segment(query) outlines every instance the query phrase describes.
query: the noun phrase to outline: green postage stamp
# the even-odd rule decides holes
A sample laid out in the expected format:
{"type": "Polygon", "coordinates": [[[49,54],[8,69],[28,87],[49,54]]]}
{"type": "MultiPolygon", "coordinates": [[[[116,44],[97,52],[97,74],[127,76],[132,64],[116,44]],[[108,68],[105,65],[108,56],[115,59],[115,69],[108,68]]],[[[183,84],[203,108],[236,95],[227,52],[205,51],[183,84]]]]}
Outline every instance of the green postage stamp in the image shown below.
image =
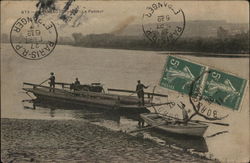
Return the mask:
{"type": "Polygon", "coordinates": [[[247,80],[241,78],[234,75],[217,70],[210,68],[209,67],[171,56],[169,56],[164,67],[164,71],[160,81],[160,86],[188,95],[196,90],[200,88],[201,97],[212,102],[225,107],[229,108],[233,110],[239,110],[243,97],[247,82],[247,80]],[[191,91],[191,86],[192,82],[194,85],[191,91]],[[210,73],[205,73],[205,71],[208,72],[210,73]]]}
{"type": "MultiPolygon", "coordinates": [[[[184,94],[189,94],[190,92],[195,90],[190,90],[192,82],[197,78],[204,72],[206,67],[204,66],[193,63],[177,58],[170,56],[169,56],[165,65],[164,72],[162,77],[160,83],[161,86],[167,88],[177,91],[184,94]]],[[[192,89],[196,89],[200,84],[200,80],[197,80],[194,84],[194,88],[192,89]]]]}

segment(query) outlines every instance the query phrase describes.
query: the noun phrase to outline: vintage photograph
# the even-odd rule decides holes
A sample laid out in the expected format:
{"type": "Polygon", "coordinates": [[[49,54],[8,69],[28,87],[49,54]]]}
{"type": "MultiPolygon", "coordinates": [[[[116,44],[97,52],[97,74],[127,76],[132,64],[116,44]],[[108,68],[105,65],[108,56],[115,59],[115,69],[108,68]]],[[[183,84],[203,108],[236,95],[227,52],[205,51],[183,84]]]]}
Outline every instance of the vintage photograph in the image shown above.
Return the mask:
{"type": "Polygon", "coordinates": [[[241,163],[249,163],[250,157],[249,66],[250,62],[249,45],[249,1],[122,1],[50,0],[2,0],[1,6],[1,162],[6,163],[46,162],[113,163],[200,163],[204,162],[241,163]]]}

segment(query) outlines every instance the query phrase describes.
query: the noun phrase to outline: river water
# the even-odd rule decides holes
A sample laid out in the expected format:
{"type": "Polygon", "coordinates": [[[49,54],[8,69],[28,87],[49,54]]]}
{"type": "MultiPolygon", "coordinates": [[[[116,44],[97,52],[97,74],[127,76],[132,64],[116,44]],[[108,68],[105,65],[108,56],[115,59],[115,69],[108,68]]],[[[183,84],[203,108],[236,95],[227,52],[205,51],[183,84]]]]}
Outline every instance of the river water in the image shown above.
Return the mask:
{"type": "MultiPolygon", "coordinates": [[[[72,83],[77,76],[81,83],[86,83],[101,82],[105,88],[117,88],[134,90],[139,79],[146,85],[151,85],[147,91],[152,91],[153,85],[157,85],[159,81],[167,55],[162,52],[127,50],[105,49],[100,49],[77,47],[57,45],[54,51],[47,57],[43,59],[35,61],[27,60],[22,58],[15,53],[9,44],[2,44],[1,53],[1,118],[38,119],[83,119],[95,124],[103,126],[116,131],[122,131],[126,132],[138,129],[137,126],[137,121],[133,114],[116,114],[104,111],[93,110],[89,108],[80,108],[72,106],[60,106],[52,104],[35,104],[23,101],[35,96],[30,97],[22,91],[23,86],[23,82],[35,83],[39,84],[49,77],[50,72],[54,72],[56,76],[56,81],[72,83]]],[[[249,99],[249,92],[247,89],[241,110],[236,112],[221,109],[230,115],[225,121],[231,125],[228,127],[222,126],[210,125],[203,138],[199,139],[195,138],[190,138],[163,133],[153,129],[144,131],[140,133],[144,137],[154,140],[160,144],[168,145],[174,148],[182,149],[205,156],[209,158],[215,158],[224,161],[244,161],[249,159],[249,138],[249,99]]],[[[189,55],[185,55],[184,57],[199,63],[212,66],[236,74],[245,79],[249,79],[249,60],[245,58],[224,58],[198,57],[189,55]]]]}

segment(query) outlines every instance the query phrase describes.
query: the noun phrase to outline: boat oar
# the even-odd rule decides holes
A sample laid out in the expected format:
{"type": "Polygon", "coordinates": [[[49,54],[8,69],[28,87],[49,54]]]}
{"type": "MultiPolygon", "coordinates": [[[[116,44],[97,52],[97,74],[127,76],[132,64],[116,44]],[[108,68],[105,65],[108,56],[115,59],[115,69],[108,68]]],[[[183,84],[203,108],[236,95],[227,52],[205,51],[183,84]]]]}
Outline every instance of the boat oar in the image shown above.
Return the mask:
{"type": "Polygon", "coordinates": [[[146,127],[141,129],[135,130],[128,132],[129,133],[139,132],[142,131],[153,128],[163,125],[164,125],[167,123],[165,122],[157,125],[146,127]]]}
{"type": "MultiPolygon", "coordinates": [[[[128,97],[134,95],[132,94],[138,93],[138,92],[143,90],[143,88],[140,89],[134,92],[129,95],[128,96],[128,97]]],[[[151,84],[147,86],[147,88],[151,86],[151,84]]]]}
{"type": "MultiPolygon", "coordinates": [[[[197,120],[189,120],[190,122],[194,122],[198,123],[199,122],[204,123],[208,123],[212,124],[225,126],[229,126],[229,124],[225,123],[216,122],[212,122],[197,120]]],[[[167,116],[174,119],[180,120],[180,119],[170,116],[167,116]]],[[[164,118],[164,114],[162,117],[164,118]]]]}
{"type": "Polygon", "coordinates": [[[149,103],[152,104],[147,106],[149,107],[157,106],[168,105],[173,104],[173,102],[168,102],[164,103],[159,103],[157,104],[153,103],[149,103]]]}
{"type": "Polygon", "coordinates": [[[192,122],[197,122],[208,123],[212,124],[225,126],[229,126],[230,125],[226,123],[212,122],[205,121],[195,120],[189,120],[192,122]]]}
{"type": "Polygon", "coordinates": [[[49,78],[43,81],[43,82],[38,85],[39,86],[43,84],[44,83],[49,80],[49,78]]]}

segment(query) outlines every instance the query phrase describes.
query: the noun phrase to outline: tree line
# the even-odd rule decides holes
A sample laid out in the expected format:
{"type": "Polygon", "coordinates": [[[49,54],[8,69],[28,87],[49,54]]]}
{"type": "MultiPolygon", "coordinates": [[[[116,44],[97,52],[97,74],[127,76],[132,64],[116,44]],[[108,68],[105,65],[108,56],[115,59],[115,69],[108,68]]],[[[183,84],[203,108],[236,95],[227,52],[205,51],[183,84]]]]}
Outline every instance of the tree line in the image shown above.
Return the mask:
{"type": "Polygon", "coordinates": [[[242,53],[249,54],[249,31],[247,32],[238,34],[225,38],[218,38],[214,37],[208,38],[201,38],[197,37],[193,38],[180,38],[176,41],[172,42],[153,42],[149,40],[145,37],[135,36],[121,36],[110,34],[95,34],[83,35],[80,33],[73,33],[72,35],[74,39],[74,45],[77,46],[89,47],[100,48],[111,48],[120,49],[143,50],[169,51],[201,52],[224,53],[242,53]]]}

